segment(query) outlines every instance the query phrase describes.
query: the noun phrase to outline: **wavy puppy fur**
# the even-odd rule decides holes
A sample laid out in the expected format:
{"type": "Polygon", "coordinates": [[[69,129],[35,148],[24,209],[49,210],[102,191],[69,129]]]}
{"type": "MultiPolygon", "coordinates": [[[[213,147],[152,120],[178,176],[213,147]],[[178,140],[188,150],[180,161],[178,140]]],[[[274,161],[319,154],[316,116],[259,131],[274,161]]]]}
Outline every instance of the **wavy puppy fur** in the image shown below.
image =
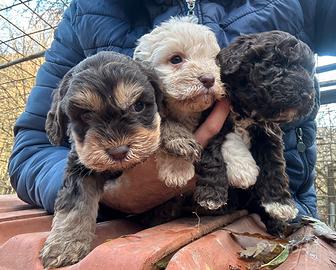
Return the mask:
{"type": "MultiPolygon", "coordinates": [[[[221,80],[225,85],[232,104],[232,112],[221,132],[212,140],[204,151],[199,166],[199,176],[194,196],[198,202],[207,200],[221,206],[227,204],[227,186],[231,186],[246,189],[244,197],[253,199],[260,210],[266,212],[264,222],[268,218],[283,221],[292,220],[297,214],[297,210],[291,197],[288,185],[288,177],[285,171],[285,162],[283,154],[282,130],[279,125],[303,118],[316,107],[314,79],[314,56],[308,46],[291,35],[280,31],[272,31],[263,33],[248,35],[240,37],[229,46],[221,51],[217,58],[221,68],[221,80]],[[256,163],[250,167],[250,171],[246,171],[246,158],[251,154],[256,163]],[[223,178],[218,174],[226,171],[227,184],[223,187],[223,178]],[[244,173],[249,173],[256,178],[246,182],[244,173]],[[244,143],[250,154],[246,150],[238,152],[237,148],[244,148],[244,143]],[[235,159],[231,158],[233,154],[238,154],[235,159]]],[[[208,205],[204,206],[211,209],[208,205]]]]}
{"type": "Polygon", "coordinates": [[[193,162],[199,159],[202,148],[195,140],[193,133],[199,124],[201,113],[212,105],[216,99],[220,98],[225,94],[225,90],[220,80],[220,71],[215,60],[220,49],[213,32],[206,26],[197,24],[194,18],[188,17],[177,17],[161,24],[148,34],[140,38],[134,53],[134,59],[147,62],[155,69],[162,82],[164,101],[160,113],[162,118],[161,133],[161,150],[158,155],[159,177],[169,186],[184,186],[195,174],[193,162]]]}
{"type": "Polygon", "coordinates": [[[156,102],[160,100],[161,92],[158,88],[159,83],[153,71],[128,57],[113,52],[101,52],[83,61],[67,73],[55,93],[51,109],[48,114],[46,124],[46,131],[51,142],[56,145],[60,145],[69,136],[72,143],[65,174],[63,186],[58,195],[55,205],[55,215],[53,220],[52,229],[40,253],[41,260],[45,268],[51,268],[69,265],[77,262],[88,253],[94,236],[98,205],[106,181],[115,179],[120,176],[123,170],[131,167],[141,162],[154,153],[160,145],[160,119],[156,102]]]}

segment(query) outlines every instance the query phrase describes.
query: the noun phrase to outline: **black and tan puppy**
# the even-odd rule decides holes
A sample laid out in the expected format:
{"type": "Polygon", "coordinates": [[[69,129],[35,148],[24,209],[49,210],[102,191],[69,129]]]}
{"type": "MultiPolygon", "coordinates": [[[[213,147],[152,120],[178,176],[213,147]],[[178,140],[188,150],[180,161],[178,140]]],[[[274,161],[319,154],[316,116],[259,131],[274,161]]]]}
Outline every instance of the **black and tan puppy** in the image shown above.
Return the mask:
{"type": "Polygon", "coordinates": [[[253,194],[254,205],[258,205],[272,218],[276,220],[285,221],[295,218],[297,214],[297,210],[289,192],[288,177],[285,171],[285,160],[283,154],[283,146],[281,124],[291,122],[302,118],[312,111],[315,104],[314,69],[315,65],[314,56],[308,46],[291,35],[280,31],[271,31],[258,34],[247,35],[240,37],[228,47],[221,50],[217,58],[221,69],[221,80],[225,85],[232,104],[232,111],[222,130],[209,144],[203,153],[201,161],[197,167],[198,179],[194,197],[197,202],[209,201],[218,208],[227,204],[228,186],[239,187],[239,183],[230,183],[232,177],[228,176],[228,170],[241,170],[239,163],[235,165],[235,160],[243,161],[250,158],[246,152],[250,151],[259,169],[259,174],[255,182],[245,183],[244,188],[251,187],[244,196],[249,197],[248,193],[253,194]]]}
{"type": "Polygon", "coordinates": [[[46,130],[51,142],[56,145],[60,145],[67,135],[71,138],[71,146],[63,186],[58,195],[55,205],[55,214],[51,231],[40,254],[44,267],[48,268],[69,265],[77,262],[85,256],[90,250],[91,243],[94,237],[98,205],[103,189],[106,180],[112,180],[121,175],[122,171],[143,161],[157,150],[160,140],[160,119],[157,109],[156,100],[160,93],[155,76],[151,71],[129,58],[120,54],[109,52],[101,52],[83,61],[67,73],[55,93],[51,109],[48,115],[46,123],[46,130]]]}

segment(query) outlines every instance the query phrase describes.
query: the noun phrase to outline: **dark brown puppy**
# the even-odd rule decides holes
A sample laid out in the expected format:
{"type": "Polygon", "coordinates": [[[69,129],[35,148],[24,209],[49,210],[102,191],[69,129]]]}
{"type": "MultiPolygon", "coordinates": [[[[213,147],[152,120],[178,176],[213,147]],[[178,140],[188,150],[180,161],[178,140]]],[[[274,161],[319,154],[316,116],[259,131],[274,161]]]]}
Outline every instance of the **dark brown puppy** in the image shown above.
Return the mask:
{"type": "Polygon", "coordinates": [[[252,186],[247,192],[253,195],[257,205],[273,218],[277,220],[285,221],[293,219],[297,214],[297,210],[291,197],[288,185],[288,177],[285,171],[285,160],[283,154],[282,130],[279,125],[303,118],[313,110],[315,104],[314,73],[315,62],[313,53],[307,45],[287,33],[279,31],[272,31],[239,37],[236,41],[219,53],[217,59],[221,68],[221,80],[225,85],[232,104],[232,113],[221,131],[209,144],[203,153],[201,161],[197,167],[198,181],[194,196],[197,202],[209,202],[201,206],[215,205],[219,206],[210,210],[214,210],[226,205],[228,194],[228,185],[245,189],[252,186]],[[237,179],[233,182],[229,172],[242,170],[238,162],[243,163],[247,160],[245,148],[249,150],[259,169],[256,181],[239,185],[239,180],[244,181],[244,179],[237,179]],[[242,153],[240,158],[238,153],[242,153]]]}
{"type": "Polygon", "coordinates": [[[105,181],[115,179],[121,175],[122,170],[132,167],[147,158],[157,150],[160,140],[160,117],[158,113],[156,102],[160,95],[155,75],[148,69],[128,57],[113,52],[101,52],[83,61],[67,73],[55,93],[51,109],[48,115],[46,123],[46,131],[51,142],[56,145],[61,145],[67,134],[71,141],[71,149],[65,174],[63,187],[59,192],[55,205],[55,215],[51,232],[45,243],[40,255],[43,265],[47,268],[58,267],[76,263],[88,253],[94,236],[98,205],[103,189],[105,181]]]}

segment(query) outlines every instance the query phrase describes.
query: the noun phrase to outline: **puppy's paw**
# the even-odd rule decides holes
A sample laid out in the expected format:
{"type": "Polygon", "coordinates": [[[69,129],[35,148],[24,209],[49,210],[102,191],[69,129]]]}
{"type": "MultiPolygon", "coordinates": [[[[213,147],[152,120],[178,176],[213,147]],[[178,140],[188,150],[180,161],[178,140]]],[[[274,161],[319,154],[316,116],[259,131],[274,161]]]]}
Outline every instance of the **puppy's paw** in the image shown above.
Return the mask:
{"type": "Polygon", "coordinates": [[[244,189],[246,189],[252,186],[256,183],[259,172],[259,168],[254,161],[254,159],[251,163],[249,159],[245,160],[241,159],[240,162],[233,164],[234,163],[227,164],[227,173],[229,185],[233,187],[244,189]]]}
{"type": "Polygon", "coordinates": [[[272,218],[270,219],[269,219],[265,222],[266,230],[268,233],[279,238],[285,238],[286,236],[286,229],[288,225],[287,226],[286,222],[278,220],[272,218]]]}
{"type": "Polygon", "coordinates": [[[288,221],[294,219],[297,215],[299,210],[295,207],[294,203],[287,203],[273,202],[269,202],[267,203],[262,203],[262,205],[265,209],[266,212],[272,217],[278,220],[284,221],[288,221]]]}
{"type": "Polygon", "coordinates": [[[164,148],[168,153],[182,157],[187,160],[193,162],[198,161],[200,158],[202,150],[202,146],[196,142],[193,138],[179,138],[168,141],[167,140],[164,144],[164,148]]]}
{"type": "Polygon", "coordinates": [[[159,171],[159,177],[167,186],[172,187],[181,187],[187,184],[187,183],[195,174],[195,169],[192,163],[180,158],[172,158],[170,163],[166,162],[160,166],[159,171]]]}
{"type": "Polygon", "coordinates": [[[90,251],[90,242],[85,241],[81,241],[61,239],[57,239],[53,237],[47,239],[40,253],[40,258],[45,269],[55,268],[60,267],[71,265],[76,263],[85,257],[90,251]]]}
{"type": "Polygon", "coordinates": [[[216,210],[226,205],[227,203],[227,191],[223,188],[216,187],[216,188],[208,186],[197,186],[195,189],[194,196],[194,200],[202,207],[206,209],[212,210],[216,210]]]}
{"type": "Polygon", "coordinates": [[[221,150],[222,155],[225,161],[226,165],[228,180],[230,186],[239,188],[246,189],[256,183],[259,172],[259,168],[249,150],[245,144],[240,136],[234,133],[229,133],[226,137],[226,139],[222,145],[221,150]]]}

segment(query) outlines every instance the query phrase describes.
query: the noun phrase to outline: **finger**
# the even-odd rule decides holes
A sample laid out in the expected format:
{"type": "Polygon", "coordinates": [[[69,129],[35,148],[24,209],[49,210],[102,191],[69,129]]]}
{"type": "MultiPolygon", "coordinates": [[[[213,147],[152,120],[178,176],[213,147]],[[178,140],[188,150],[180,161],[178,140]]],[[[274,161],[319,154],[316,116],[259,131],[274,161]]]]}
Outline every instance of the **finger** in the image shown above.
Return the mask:
{"type": "Polygon", "coordinates": [[[224,99],[218,102],[217,102],[214,108],[210,114],[204,122],[196,131],[194,134],[196,139],[202,146],[206,146],[209,140],[220,131],[230,111],[230,102],[226,99],[224,99]]]}

